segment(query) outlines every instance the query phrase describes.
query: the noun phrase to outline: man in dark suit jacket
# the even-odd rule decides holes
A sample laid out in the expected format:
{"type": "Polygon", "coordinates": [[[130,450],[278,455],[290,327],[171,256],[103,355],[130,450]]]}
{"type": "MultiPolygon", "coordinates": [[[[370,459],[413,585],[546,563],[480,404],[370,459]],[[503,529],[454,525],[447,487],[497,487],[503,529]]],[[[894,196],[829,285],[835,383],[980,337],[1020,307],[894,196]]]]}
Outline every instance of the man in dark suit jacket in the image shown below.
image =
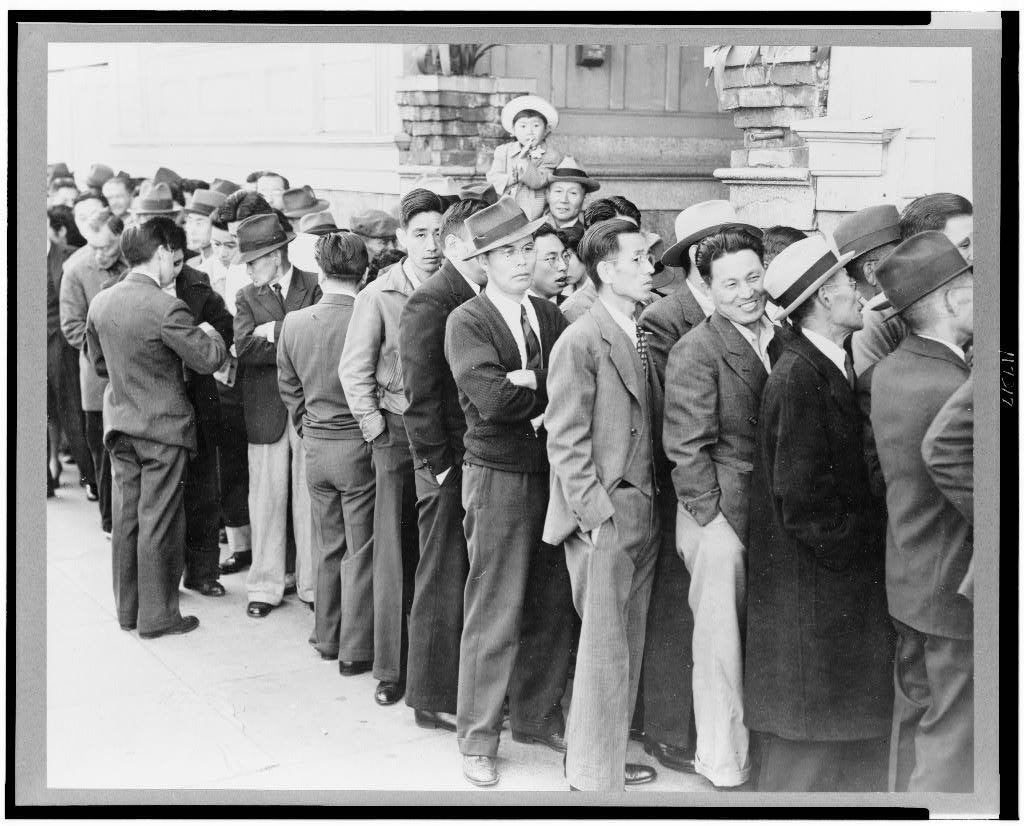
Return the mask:
{"type": "Polygon", "coordinates": [[[745,725],[762,735],[758,791],[882,791],[885,786],[885,760],[890,713],[893,636],[885,605],[883,560],[874,541],[875,523],[881,516],[869,491],[862,442],[863,426],[854,391],[853,359],[843,345],[850,333],[861,325],[861,297],[843,265],[854,253],[838,256],[825,240],[815,235],[786,247],[771,263],[764,283],[782,318],[791,317],[796,330],[764,385],[750,497],[744,711],[745,725]]]}
{"type": "Polygon", "coordinates": [[[656,463],[660,450],[661,385],[647,357],[644,335],[633,318],[637,303],[649,297],[653,273],[644,238],[631,221],[600,221],[587,230],[578,249],[590,277],[598,287],[598,299],[587,313],[571,325],[554,349],[549,376],[550,403],[545,417],[549,431],[548,451],[552,470],[552,492],[543,537],[550,544],[564,543],[575,606],[582,623],[568,726],[566,774],[571,788],[592,791],[622,791],[623,784],[650,782],[657,775],[651,767],[625,763],[629,721],[637,695],[649,598],[660,539],[656,463]]]}
{"type": "Polygon", "coordinates": [[[572,627],[564,613],[571,610],[571,594],[563,555],[540,547],[548,493],[548,465],[542,421],[547,402],[546,379],[552,345],[568,324],[553,303],[527,296],[534,266],[533,233],[544,219],[530,222],[511,198],[505,197],[466,220],[473,245],[464,257],[479,257],[488,279],[487,290],[451,312],[446,328],[445,355],[452,369],[467,424],[462,489],[469,563],[465,593],[457,710],[457,730],[465,777],[476,785],[492,785],[499,780],[495,765],[504,698],[508,690],[514,737],[564,750],[560,702],[567,680],[572,627]],[[516,731],[518,721],[531,724],[528,731],[516,731]]]}
{"type": "Polygon", "coordinates": [[[105,441],[113,463],[113,567],[115,599],[119,622],[125,631],[138,627],[142,637],[191,632],[200,624],[194,616],[182,617],[179,610],[178,586],[183,566],[184,532],[183,492],[187,458],[197,450],[195,415],[186,391],[184,367],[209,375],[226,359],[227,349],[219,334],[208,323],[197,327],[186,305],[161,289],[173,284],[174,268],[171,236],[173,221],[159,217],[126,232],[120,245],[132,271],[123,281],[99,293],[92,302],[86,326],[86,351],[98,375],[110,378],[104,400],[105,441]]]}
{"type": "Polygon", "coordinates": [[[487,206],[482,200],[467,199],[452,205],[443,215],[439,234],[447,256],[444,265],[409,296],[399,319],[399,346],[404,390],[408,403],[404,418],[414,459],[420,547],[409,626],[406,702],[413,710],[418,725],[455,731],[464,586],[469,567],[463,521],[465,514],[461,499],[463,444],[466,423],[454,378],[444,354],[445,325],[452,311],[478,294],[487,279],[477,259],[461,260],[470,241],[464,221],[487,206]]]}
{"type": "Polygon", "coordinates": [[[264,618],[283,598],[285,587],[287,520],[290,479],[298,597],[308,604],[314,602],[314,574],[310,546],[311,517],[302,446],[280,395],[277,377],[277,342],[286,313],[314,304],[322,297],[316,275],[294,268],[288,258],[286,247],[296,235],[282,228],[276,214],[249,216],[237,226],[238,261],[245,264],[252,283],[237,292],[234,325],[235,348],[240,365],[244,367],[242,394],[246,430],[249,442],[249,506],[252,535],[252,563],[247,580],[249,617],[264,618]]]}
{"type": "Polygon", "coordinates": [[[922,455],[925,434],[942,407],[970,376],[962,349],[973,336],[973,271],[952,242],[939,231],[926,231],[904,241],[880,266],[877,273],[886,295],[911,332],[895,351],[876,365],[872,385],[871,417],[886,491],[889,518],[885,570],[889,609],[899,634],[890,787],[897,791],[968,792],[973,791],[973,603],[959,591],[973,556],[973,524],[937,487],[922,455]]]}

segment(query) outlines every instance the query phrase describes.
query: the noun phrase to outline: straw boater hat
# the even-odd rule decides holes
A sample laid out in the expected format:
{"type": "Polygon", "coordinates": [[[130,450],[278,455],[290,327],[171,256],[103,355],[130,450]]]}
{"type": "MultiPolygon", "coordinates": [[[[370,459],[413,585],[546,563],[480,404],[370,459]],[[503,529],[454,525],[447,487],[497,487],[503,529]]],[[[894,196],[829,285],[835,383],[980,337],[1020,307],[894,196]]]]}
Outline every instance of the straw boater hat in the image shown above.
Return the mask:
{"type": "Polygon", "coordinates": [[[777,321],[785,318],[809,298],[834,274],[855,256],[852,251],[840,255],[828,241],[817,234],[796,242],[785,248],[771,261],[763,282],[766,291],[771,299],[780,309],[776,316],[777,321]]]}
{"type": "Polygon", "coordinates": [[[501,113],[501,123],[508,133],[512,134],[515,117],[518,113],[528,109],[538,112],[546,119],[549,130],[557,127],[559,117],[556,108],[544,98],[536,95],[525,95],[513,99],[504,106],[501,113]]]}
{"type": "Polygon", "coordinates": [[[880,263],[875,274],[884,292],[885,300],[876,309],[892,308],[898,314],[921,298],[937,289],[958,275],[972,269],[972,265],[963,258],[958,249],[941,231],[925,231],[912,236],[902,243],[880,263]]]}
{"type": "Polygon", "coordinates": [[[838,251],[842,253],[853,251],[856,257],[885,244],[900,241],[899,213],[895,206],[888,204],[866,207],[843,218],[835,228],[833,235],[838,251]]]}
{"type": "Polygon", "coordinates": [[[238,251],[233,263],[238,264],[245,264],[288,244],[296,237],[296,233],[284,230],[276,214],[252,215],[238,223],[236,230],[238,251]]]}
{"type": "Polygon", "coordinates": [[[85,183],[87,187],[94,188],[101,188],[105,182],[115,176],[111,167],[101,164],[94,164],[90,169],[85,183]]]}
{"type": "Polygon", "coordinates": [[[341,231],[348,231],[338,228],[331,212],[327,211],[321,211],[304,215],[299,222],[299,233],[303,233],[318,236],[341,231]]]}
{"type": "Polygon", "coordinates": [[[295,218],[312,213],[326,210],[329,206],[329,201],[322,198],[318,199],[310,185],[299,188],[294,188],[284,191],[282,195],[283,213],[287,218],[295,218]]]}
{"type": "Polygon", "coordinates": [[[579,183],[587,193],[594,192],[600,188],[600,184],[589,176],[575,160],[572,156],[565,156],[551,172],[551,179],[548,186],[561,182],[579,183]]]}
{"type": "Polygon", "coordinates": [[[473,249],[460,260],[468,260],[528,236],[532,236],[545,220],[544,216],[531,222],[512,197],[504,196],[496,203],[467,218],[464,224],[470,233],[473,249]]]}
{"type": "Polygon", "coordinates": [[[762,234],[761,229],[739,219],[729,200],[710,200],[693,205],[680,212],[675,221],[675,233],[677,241],[665,251],[661,260],[664,265],[677,267],[683,264],[683,256],[687,249],[704,238],[730,226],[736,226],[748,230],[760,238],[762,234]]]}
{"type": "Polygon", "coordinates": [[[186,213],[194,213],[206,216],[210,216],[214,210],[223,205],[226,201],[226,196],[220,192],[212,190],[196,190],[193,195],[190,205],[182,209],[186,213]]]}
{"type": "Polygon", "coordinates": [[[133,202],[131,212],[136,215],[170,215],[180,211],[178,207],[174,204],[170,190],[166,183],[161,182],[146,188],[133,202]]]}

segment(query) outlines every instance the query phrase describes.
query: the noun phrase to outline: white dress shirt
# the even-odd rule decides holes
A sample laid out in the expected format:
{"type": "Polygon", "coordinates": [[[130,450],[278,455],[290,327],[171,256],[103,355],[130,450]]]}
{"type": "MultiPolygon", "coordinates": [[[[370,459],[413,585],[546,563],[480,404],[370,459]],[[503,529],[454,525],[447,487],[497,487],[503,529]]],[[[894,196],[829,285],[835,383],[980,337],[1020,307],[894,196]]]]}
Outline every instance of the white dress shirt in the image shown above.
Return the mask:
{"type": "Polygon", "coordinates": [[[937,342],[945,346],[966,363],[966,356],[964,350],[953,343],[943,339],[928,335],[918,334],[920,338],[922,338],[937,342]]]}
{"type": "Polygon", "coordinates": [[[846,377],[846,362],[847,354],[845,350],[829,339],[815,332],[801,327],[801,334],[830,360],[838,369],[843,376],[846,377]]]}
{"type": "Polygon", "coordinates": [[[624,314],[619,310],[611,306],[611,304],[604,300],[604,297],[599,295],[598,299],[603,305],[617,325],[621,328],[628,338],[631,344],[635,347],[637,340],[637,323],[624,314]]]}
{"type": "Polygon", "coordinates": [[[771,372],[771,366],[767,348],[774,336],[775,328],[766,316],[762,316],[760,320],[757,335],[746,326],[730,321],[750,345],[764,365],[766,371],[771,372]]]}
{"type": "Polygon", "coordinates": [[[541,341],[539,321],[534,307],[528,296],[524,294],[520,302],[516,303],[488,286],[484,291],[498,309],[515,339],[521,358],[521,368],[526,369],[527,357],[525,338],[521,324],[521,307],[525,307],[527,319],[533,330],[539,343],[541,341]]]}

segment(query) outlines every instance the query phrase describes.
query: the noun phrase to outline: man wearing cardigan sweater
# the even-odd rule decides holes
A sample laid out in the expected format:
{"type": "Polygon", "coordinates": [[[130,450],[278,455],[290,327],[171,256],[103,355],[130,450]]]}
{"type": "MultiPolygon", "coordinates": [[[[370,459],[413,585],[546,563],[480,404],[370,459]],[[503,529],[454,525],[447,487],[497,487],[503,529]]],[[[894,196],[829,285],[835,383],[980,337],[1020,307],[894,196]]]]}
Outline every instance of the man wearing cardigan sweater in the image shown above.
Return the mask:
{"type": "Polygon", "coordinates": [[[567,325],[554,304],[527,296],[535,261],[533,235],[542,220],[530,221],[510,197],[505,198],[465,220],[472,247],[464,258],[478,258],[489,280],[485,291],[453,311],[446,326],[445,353],[455,379],[467,423],[462,490],[470,570],[465,589],[457,710],[457,734],[466,779],[479,786],[493,785],[499,779],[495,766],[504,697],[508,690],[514,738],[565,750],[559,704],[567,677],[572,625],[558,617],[572,602],[563,553],[559,549],[542,548],[541,537],[549,490],[544,411],[547,403],[546,376],[551,347],[567,325]]]}

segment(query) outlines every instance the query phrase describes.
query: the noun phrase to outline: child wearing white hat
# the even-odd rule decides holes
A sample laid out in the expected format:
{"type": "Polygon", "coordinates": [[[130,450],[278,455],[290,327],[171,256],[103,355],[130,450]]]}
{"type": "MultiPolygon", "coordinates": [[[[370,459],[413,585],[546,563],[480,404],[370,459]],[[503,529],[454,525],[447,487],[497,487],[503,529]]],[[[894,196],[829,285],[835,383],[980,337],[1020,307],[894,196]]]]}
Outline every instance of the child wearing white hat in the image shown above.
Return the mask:
{"type": "Polygon", "coordinates": [[[551,180],[552,171],[562,159],[562,154],[547,144],[546,140],[558,122],[558,113],[554,106],[542,97],[534,95],[525,95],[513,99],[503,107],[501,115],[502,126],[516,139],[495,148],[492,165],[486,176],[499,195],[510,195],[531,220],[541,217],[545,207],[545,192],[551,180]]]}

